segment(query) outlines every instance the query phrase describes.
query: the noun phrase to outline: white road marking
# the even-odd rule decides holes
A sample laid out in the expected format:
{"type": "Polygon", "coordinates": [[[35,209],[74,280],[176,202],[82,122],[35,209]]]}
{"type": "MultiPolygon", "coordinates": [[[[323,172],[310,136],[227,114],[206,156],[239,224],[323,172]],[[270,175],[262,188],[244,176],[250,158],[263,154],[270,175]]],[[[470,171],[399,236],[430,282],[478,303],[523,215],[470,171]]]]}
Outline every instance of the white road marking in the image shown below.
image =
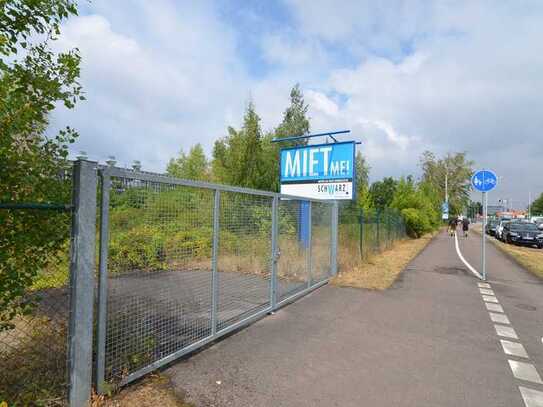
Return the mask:
{"type": "Polygon", "coordinates": [[[485,302],[498,303],[498,301],[496,297],[495,296],[483,295],[482,294],[483,299],[485,302]]]}
{"type": "Polygon", "coordinates": [[[461,260],[470,271],[477,277],[482,280],[484,280],[483,279],[482,275],[465,260],[460,251],[458,241],[457,235],[455,233],[455,243],[456,251],[458,255],[461,260]]]}
{"type": "Polygon", "coordinates": [[[543,407],[543,392],[536,390],[519,386],[519,389],[526,406],[527,407],[543,407]]]}
{"type": "Polygon", "coordinates": [[[510,324],[510,322],[508,318],[505,314],[500,314],[489,312],[490,317],[493,322],[504,324],[510,324]]]}
{"type": "MultiPolygon", "coordinates": [[[[488,311],[500,312],[503,313],[504,311],[501,305],[497,304],[487,303],[485,303],[485,305],[488,311]]],[[[542,340],[543,342],[543,337],[542,340]]]]}
{"type": "Polygon", "coordinates": [[[493,291],[489,289],[487,289],[479,288],[479,290],[481,294],[490,295],[495,296],[494,291],[493,291]]]}
{"type": "Polygon", "coordinates": [[[491,288],[490,284],[486,283],[478,283],[478,287],[482,288],[486,288],[490,289],[491,288]]]}
{"type": "Polygon", "coordinates": [[[504,340],[500,339],[501,344],[504,352],[505,354],[518,357],[527,358],[529,357],[525,349],[521,343],[504,340]]]}
{"type": "Polygon", "coordinates": [[[534,366],[530,363],[516,361],[512,360],[508,360],[509,363],[514,376],[518,379],[532,382],[534,383],[543,384],[543,382],[534,366]]]}
{"type": "Polygon", "coordinates": [[[515,331],[512,327],[500,325],[494,325],[497,335],[499,336],[516,339],[518,339],[518,337],[515,331]]]}

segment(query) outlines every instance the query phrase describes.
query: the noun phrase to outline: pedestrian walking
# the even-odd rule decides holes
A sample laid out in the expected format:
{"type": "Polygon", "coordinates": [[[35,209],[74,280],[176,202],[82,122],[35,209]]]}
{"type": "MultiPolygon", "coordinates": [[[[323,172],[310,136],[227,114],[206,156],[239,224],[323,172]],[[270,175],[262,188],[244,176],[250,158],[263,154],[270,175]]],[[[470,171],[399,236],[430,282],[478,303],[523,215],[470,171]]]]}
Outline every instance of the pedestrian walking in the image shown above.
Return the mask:
{"type": "Polygon", "coordinates": [[[468,237],[469,227],[470,221],[468,217],[464,217],[462,221],[462,228],[464,236],[465,237],[467,238],[468,237]]]}
{"type": "Polygon", "coordinates": [[[454,217],[449,221],[449,234],[451,237],[455,235],[457,223],[457,219],[458,218],[454,217]]]}

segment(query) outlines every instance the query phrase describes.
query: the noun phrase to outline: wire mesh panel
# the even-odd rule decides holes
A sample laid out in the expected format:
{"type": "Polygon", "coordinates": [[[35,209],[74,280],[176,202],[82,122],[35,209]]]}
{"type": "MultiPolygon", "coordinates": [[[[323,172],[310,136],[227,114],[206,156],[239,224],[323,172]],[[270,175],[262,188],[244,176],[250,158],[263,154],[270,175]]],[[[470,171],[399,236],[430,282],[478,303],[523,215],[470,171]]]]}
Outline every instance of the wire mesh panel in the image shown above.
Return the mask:
{"type": "Polygon", "coordinates": [[[308,211],[309,205],[307,201],[293,200],[280,200],[278,210],[278,247],[279,253],[277,278],[277,301],[279,302],[307,288],[309,279],[308,261],[309,249],[309,224],[308,211]]]}
{"type": "Polygon", "coordinates": [[[219,239],[219,246],[217,263],[218,275],[218,330],[223,329],[253,314],[270,306],[271,249],[272,223],[272,197],[247,194],[243,193],[222,191],[220,202],[219,239]]]}
{"type": "Polygon", "coordinates": [[[339,241],[338,250],[338,267],[340,272],[353,269],[368,261],[371,256],[384,250],[392,248],[395,242],[406,237],[405,226],[400,213],[396,210],[388,208],[381,211],[373,209],[369,210],[364,210],[355,206],[351,203],[341,205],[339,212],[339,226],[338,237],[339,241]]]}
{"type": "Polygon", "coordinates": [[[117,381],[142,368],[211,335],[211,309],[212,277],[211,268],[213,225],[213,190],[119,177],[112,177],[111,182],[109,216],[109,242],[107,308],[107,331],[105,343],[105,381],[117,381]]]}
{"type": "Polygon", "coordinates": [[[71,212],[59,208],[70,204],[71,194],[71,168],[63,169],[57,180],[46,179],[51,188],[50,205],[40,201],[33,206],[26,201],[19,208],[17,202],[11,202],[13,209],[0,208],[0,405],[4,402],[11,406],[46,405],[66,405],[68,392],[67,351],[70,305],[69,250],[71,212]]]}
{"type": "Polygon", "coordinates": [[[103,179],[104,202],[110,202],[102,208],[101,228],[109,233],[100,234],[100,247],[97,373],[98,391],[105,391],[105,382],[120,382],[124,384],[245,324],[253,318],[272,310],[280,301],[310,288],[310,283],[322,282],[330,276],[332,203],[287,199],[273,193],[170,178],[162,175],[111,168],[101,171],[103,179]],[[312,261],[315,265],[314,278],[310,279],[309,266],[312,261]],[[313,249],[315,259],[309,259],[313,249]],[[316,208],[312,216],[311,205],[316,208]]]}
{"type": "Polygon", "coordinates": [[[311,284],[316,283],[324,280],[330,277],[331,263],[331,218],[332,204],[321,202],[312,202],[311,215],[311,284]]]}

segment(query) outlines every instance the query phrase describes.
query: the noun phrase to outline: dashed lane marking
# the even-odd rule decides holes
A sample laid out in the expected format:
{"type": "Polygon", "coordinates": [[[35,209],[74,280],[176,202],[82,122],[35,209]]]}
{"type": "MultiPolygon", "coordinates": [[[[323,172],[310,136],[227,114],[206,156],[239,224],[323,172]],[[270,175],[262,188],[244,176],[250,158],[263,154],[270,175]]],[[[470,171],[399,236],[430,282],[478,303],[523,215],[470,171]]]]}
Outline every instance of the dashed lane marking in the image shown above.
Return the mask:
{"type": "Polygon", "coordinates": [[[513,356],[525,358],[529,357],[524,347],[521,343],[516,342],[512,342],[507,340],[500,339],[500,340],[504,353],[508,355],[513,356]]]}
{"type": "Polygon", "coordinates": [[[488,311],[491,311],[504,313],[504,311],[501,305],[497,304],[489,303],[485,303],[485,305],[488,311]]]}
{"type": "Polygon", "coordinates": [[[487,289],[479,288],[479,290],[481,294],[490,295],[495,296],[494,291],[493,291],[489,289],[487,289]]]}
{"type": "Polygon", "coordinates": [[[518,339],[518,337],[515,331],[512,327],[500,325],[495,324],[494,326],[497,334],[499,336],[505,337],[507,338],[518,339]]]}
{"type": "Polygon", "coordinates": [[[526,406],[527,407],[543,407],[543,392],[524,387],[520,386],[519,385],[519,389],[526,406]]]}
{"type": "Polygon", "coordinates": [[[495,296],[483,295],[482,294],[483,299],[485,302],[498,303],[498,301],[496,297],[495,296]]]}
{"type": "Polygon", "coordinates": [[[529,381],[534,383],[543,384],[543,382],[533,364],[529,363],[516,361],[512,360],[508,360],[510,366],[514,376],[518,379],[526,381],[529,381]]]}
{"type": "Polygon", "coordinates": [[[508,318],[505,314],[500,314],[489,312],[489,315],[492,321],[497,323],[504,324],[510,324],[510,322],[508,318]]]}

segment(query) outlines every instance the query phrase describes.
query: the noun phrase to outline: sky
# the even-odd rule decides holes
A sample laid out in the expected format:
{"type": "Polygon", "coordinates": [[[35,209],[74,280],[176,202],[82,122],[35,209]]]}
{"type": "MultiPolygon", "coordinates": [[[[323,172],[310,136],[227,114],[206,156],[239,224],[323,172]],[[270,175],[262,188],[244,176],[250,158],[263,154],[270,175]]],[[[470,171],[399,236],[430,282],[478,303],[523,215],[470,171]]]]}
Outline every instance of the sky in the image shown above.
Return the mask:
{"type": "Polygon", "coordinates": [[[73,110],[57,109],[52,117],[51,132],[69,124],[81,133],[71,152],[85,151],[90,159],[102,162],[112,154],[123,167],[139,159],[144,169],[163,172],[170,158],[200,142],[210,156],[214,141],[227,134],[227,126],[239,127],[248,101],[254,101],[265,132],[279,125],[293,85],[299,82],[309,107],[312,132],[350,129],[352,133],[341,138],[362,141],[358,147],[369,163],[371,182],[386,176],[420,175],[419,156],[427,149],[439,155],[465,151],[478,168],[493,169],[500,178],[500,184],[489,196],[489,203],[512,198],[514,207],[526,207],[530,191],[534,197],[543,191],[543,1],[530,1],[350,1],[302,0],[252,1],[96,0],[80,2],[79,16],[70,18],[63,26],[61,36],[54,46],[59,50],[78,47],[82,56],[82,83],[87,99],[73,110]]]}

